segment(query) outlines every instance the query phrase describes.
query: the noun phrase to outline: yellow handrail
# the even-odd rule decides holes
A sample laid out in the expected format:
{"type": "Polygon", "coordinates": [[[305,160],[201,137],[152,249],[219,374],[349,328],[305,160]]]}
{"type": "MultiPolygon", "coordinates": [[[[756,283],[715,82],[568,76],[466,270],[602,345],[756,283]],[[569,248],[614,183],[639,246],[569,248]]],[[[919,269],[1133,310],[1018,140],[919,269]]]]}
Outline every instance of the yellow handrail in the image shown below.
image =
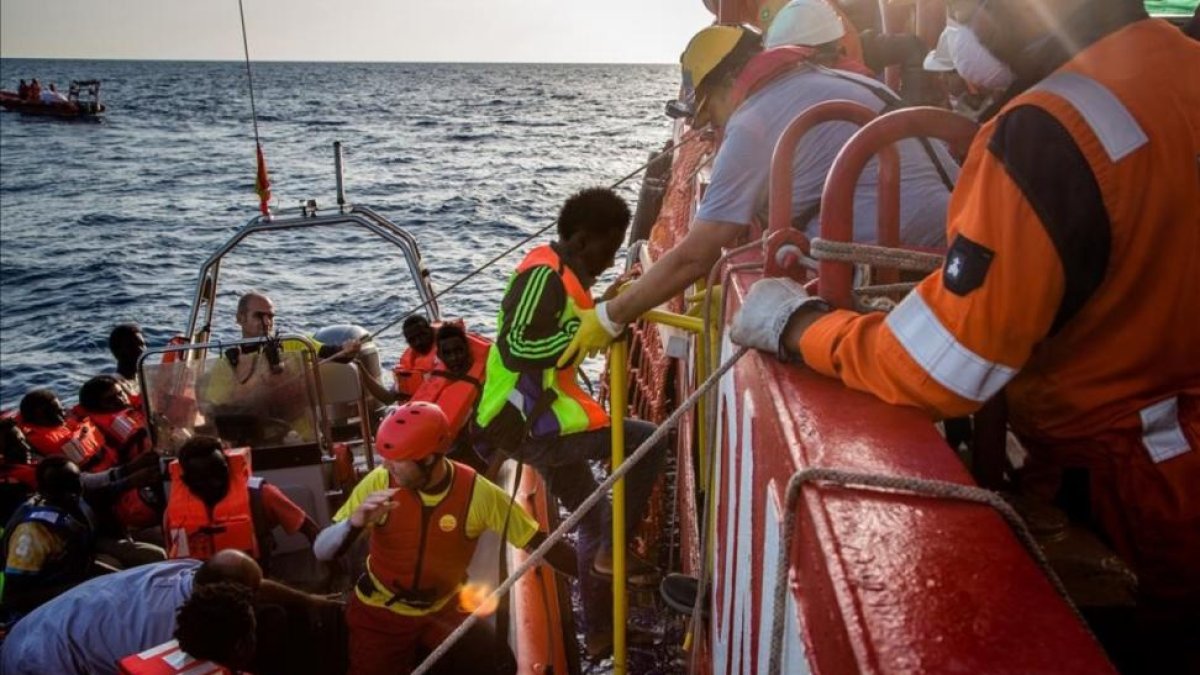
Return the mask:
{"type": "MultiPolygon", "coordinates": [[[[623,478],[616,481],[613,486],[612,514],[613,622],[613,675],[625,675],[628,669],[626,632],[628,615],[628,599],[626,587],[626,561],[627,550],[625,512],[625,483],[623,478]]],[[[627,406],[628,376],[628,343],[620,338],[609,347],[609,402],[611,438],[611,470],[615,471],[624,460],[624,423],[627,406]]],[[[642,320],[675,327],[700,336],[704,331],[702,318],[653,309],[642,315],[642,320]]],[[[708,370],[707,345],[699,344],[697,381],[706,380],[708,370]]],[[[703,404],[697,408],[700,419],[700,434],[706,434],[703,404]]]]}
{"type": "MultiPolygon", "coordinates": [[[[627,670],[626,628],[628,609],[628,600],[625,587],[626,567],[625,484],[623,477],[613,484],[612,546],[613,600],[613,675],[625,675],[627,670]]],[[[609,387],[612,449],[611,470],[615,471],[624,460],[624,421],[626,409],[628,345],[624,339],[619,339],[611,345],[609,355],[609,387]]]]}

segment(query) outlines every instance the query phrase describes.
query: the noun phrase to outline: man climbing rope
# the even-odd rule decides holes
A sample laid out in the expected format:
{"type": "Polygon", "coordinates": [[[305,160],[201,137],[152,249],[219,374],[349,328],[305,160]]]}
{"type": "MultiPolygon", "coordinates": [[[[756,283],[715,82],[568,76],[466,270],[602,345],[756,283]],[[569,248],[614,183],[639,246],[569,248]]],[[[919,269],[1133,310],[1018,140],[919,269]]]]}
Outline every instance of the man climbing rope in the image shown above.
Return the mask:
{"type": "Polygon", "coordinates": [[[1167,23],[1149,19],[1138,0],[968,0],[953,8],[979,52],[1011,69],[1020,93],[975,138],[954,197],[947,227],[951,244],[943,269],[927,278],[888,315],[835,310],[786,279],[761,279],[747,296],[731,330],[734,342],[784,356],[799,356],[808,367],[893,403],[920,407],[939,418],[969,414],[1004,389],[1012,426],[1031,454],[1020,476],[1022,490],[1061,504],[1068,513],[1100,533],[1139,575],[1137,666],[1148,672],[1196,672],[1200,667],[1195,628],[1200,624],[1200,455],[1200,272],[1200,184],[1196,175],[1200,146],[1200,78],[1176,75],[1200,72],[1200,47],[1167,23]]]}

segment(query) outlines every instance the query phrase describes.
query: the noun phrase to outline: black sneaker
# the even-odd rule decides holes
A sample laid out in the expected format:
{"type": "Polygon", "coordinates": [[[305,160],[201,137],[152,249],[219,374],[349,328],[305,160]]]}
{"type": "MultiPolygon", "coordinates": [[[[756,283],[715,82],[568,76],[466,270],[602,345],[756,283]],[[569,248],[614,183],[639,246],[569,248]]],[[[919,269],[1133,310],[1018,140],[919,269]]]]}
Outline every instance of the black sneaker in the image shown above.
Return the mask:
{"type": "MultiPolygon", "coordinates": [[[[698,578],[682,574],[673,573],[667,575],[659,585],[660,594],[667,606],[680,613],[691,616],[696,600],[699,583],[698,578]]],[[[701,616],[706,620],[709,616],[709,604],[706,599],[701,608],[701,616]]]]}

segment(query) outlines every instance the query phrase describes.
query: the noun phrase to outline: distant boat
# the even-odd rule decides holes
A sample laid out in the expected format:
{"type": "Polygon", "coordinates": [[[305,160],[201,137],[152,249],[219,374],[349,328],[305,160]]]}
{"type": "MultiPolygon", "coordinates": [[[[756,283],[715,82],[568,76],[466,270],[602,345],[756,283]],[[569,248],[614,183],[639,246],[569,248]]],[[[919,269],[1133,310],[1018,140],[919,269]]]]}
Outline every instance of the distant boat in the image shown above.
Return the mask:
{"type": "Polygon", "coordinates": [[[18,112],[23,114],[56,117],[66,119],[98,119],[107,109],[100,99],[100,88],[101,84],[99,80],[71,81],[66,100],[52,101],[22,99],[18,93],[10,90],[0,90],[0,106],[6,110],[18,112]]]}

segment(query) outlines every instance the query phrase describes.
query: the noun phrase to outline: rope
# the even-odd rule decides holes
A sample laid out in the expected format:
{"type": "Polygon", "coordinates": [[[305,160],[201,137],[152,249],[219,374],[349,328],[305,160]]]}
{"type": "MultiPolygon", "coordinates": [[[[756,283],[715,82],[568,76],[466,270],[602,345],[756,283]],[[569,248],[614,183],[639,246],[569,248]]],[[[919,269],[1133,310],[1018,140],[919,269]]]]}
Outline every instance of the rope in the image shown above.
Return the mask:
{"type": "MultiPolygon", "coordinates": [[[[741,347],[678,406],[676,410],[630,455],[581,503],[579,507],[544,540],[479,606],[484,606],[508,592],[523,575],[541,561],[547,552],[581,521],[583,517],[603,499],[616,481],[624,477],[677,424],[684,414],[697,404],[705,393],[719,382],[721,377],[734,366],[749,349],[741,347]]],[[[477,608],[413,671],[413,675],[423,675],[482,617],[477,608]]]]}
{"type": "Polygon", "coordinates": [[[815,481],[831,483],[839,486],[901,491],[928,497],[966,501],[988,506],[999,513],[1056,590],[1089,633],[1089,628],[1025,523],[1012,507],[996,493],[979,487],[942,481],[900,476],[891,476],[817,467],[800,470],[791,477],[786,490],[784,518],[774,584],[774,605],[771,620],[771,650],[768,669],[769,675],[779,675],[781,671],[782,645],[784,620],[783,615],[790,569],[788,564],[797,511],[796,504],[804,484],[815,481]]]}
{"type": "Polygon", "coordinates": [[[253,129],[256,145],[260,145],[259,129],[258,129],[256,108],[250,59],[248,49],[248,41],[242,0],[238,0],[239,12],[243,42],[245,62],[252,113],[253,129]]]}
{"type": "Polygon", "coordinates": [[[942,256],[923,252],[850,242],[839,242],[815,237],[810,243],[810,252],[812,257],[819,260],[825,260],[858,263],[922,272],[931,272],[940,268],[944,262],[942,256]]]}
{"type": "MultiPolygon", "coordinates": [[[[449,293],[496,263],[540,236],[556,225],[557,221],[549,223],[517,242],[456,281],[436,293],[428,300],[414,307],[395,319],[369,334],[368,339],[377,337],[449,293]]],[[[649,166],[680,147],[701,137],[694,131],[690,131],[621,178],[609,185],[609,189],[615,189],[644,170],[649,166]]]]}

